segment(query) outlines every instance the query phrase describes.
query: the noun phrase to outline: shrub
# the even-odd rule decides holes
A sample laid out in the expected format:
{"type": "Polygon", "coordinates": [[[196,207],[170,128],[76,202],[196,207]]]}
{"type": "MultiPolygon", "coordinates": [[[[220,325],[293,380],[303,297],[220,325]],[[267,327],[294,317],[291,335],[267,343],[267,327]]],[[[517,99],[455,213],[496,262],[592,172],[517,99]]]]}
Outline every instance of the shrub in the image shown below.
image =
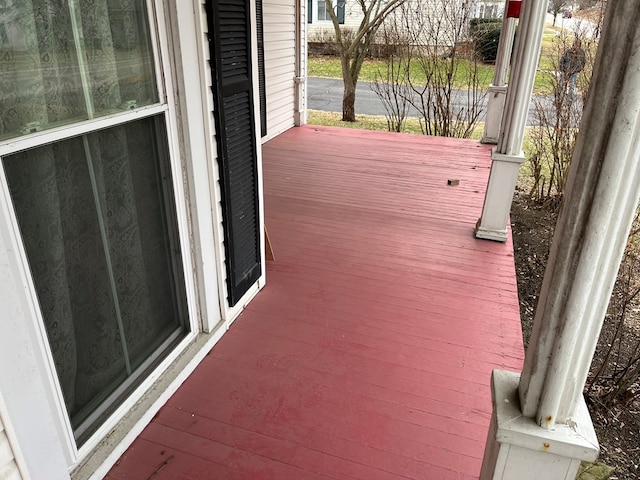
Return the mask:
{"type": "Polygon", "coordinates": [[[476,55],[483,63],[494,63],[497,56],[498,45],[502,26],[502,19],[491,19],[475,18],[470,20],[470,32],[473,42],[476,55]]]}

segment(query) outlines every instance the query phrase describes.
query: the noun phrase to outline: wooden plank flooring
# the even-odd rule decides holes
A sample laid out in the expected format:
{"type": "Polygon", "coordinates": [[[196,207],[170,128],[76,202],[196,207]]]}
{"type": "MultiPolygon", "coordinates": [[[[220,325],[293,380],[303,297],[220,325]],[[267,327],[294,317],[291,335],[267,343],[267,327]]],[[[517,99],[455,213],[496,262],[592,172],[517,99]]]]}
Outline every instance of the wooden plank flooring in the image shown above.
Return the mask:
{"type": "Polygon", "coordinates": [[[477,479],[491,412],[489,382],[493,367],[520,371],[523,355],[512,245],[475,240],[472,228],[480,214],[490,165],[490,148],[471,141],[308,126],[290,130],[264,145],[265,206],[266,223],[277,260],[267,264],[267,285],[109,473],[108,479],[363,479],[477,479]],[[459,186],[447,186],[447,179],[460,179],[459,186]]]}

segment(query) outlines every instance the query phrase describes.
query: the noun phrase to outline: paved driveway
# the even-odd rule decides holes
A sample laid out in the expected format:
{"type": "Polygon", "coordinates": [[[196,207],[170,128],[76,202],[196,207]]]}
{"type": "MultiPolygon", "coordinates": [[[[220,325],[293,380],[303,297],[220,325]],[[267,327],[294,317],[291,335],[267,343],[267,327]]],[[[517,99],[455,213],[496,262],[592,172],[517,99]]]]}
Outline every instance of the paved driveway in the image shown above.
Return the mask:
{"type": "MultiPolygon", "coordinates": [[[[342,105],[343,85],[342,80],[313,77],[308,77],[308,109],[332,112],[342,112],[342,105]]],[[[367,82],[359,82],[357,86],[356,95],[356,102],[355,109],[357,114],[378,115],[385,115],[386,113],[384,106],[377,95],[371,88],[371,84],[367,82]]],[[[466,103],[465,98],[468,92],[464,90],[456,90],[453,92],[454,98],[454,103],[460,107],[466,107],[466,103]]],[[[482,103],[482,112],[480,116],[480,121],[484,121],[486,110],[487,97],[485,96],[482,103]]],[[[528,124],[534,124],[533,109],[531,106],[529,110],[528,124]]],[[[419,117],[418,111],[411,107],[408,116],[419,117]]]]}

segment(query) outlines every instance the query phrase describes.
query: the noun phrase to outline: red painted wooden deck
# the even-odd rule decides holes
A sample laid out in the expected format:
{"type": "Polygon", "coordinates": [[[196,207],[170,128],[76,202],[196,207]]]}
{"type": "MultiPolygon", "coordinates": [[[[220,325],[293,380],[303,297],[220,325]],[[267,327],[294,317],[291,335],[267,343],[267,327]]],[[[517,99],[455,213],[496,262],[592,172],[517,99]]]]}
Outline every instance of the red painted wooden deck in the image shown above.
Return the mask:
{"type": "Polygon", "coordinates": [[[267,285],[111,471],[108,479],[363,479],[472,479],[479,474],[491,410],[489,383],[492,368],[520,370],[523,356],[512,245],[475,240],[472,229],[480,214],[490,165],[490,148],[471,141],[308,126],[291,130],[264,145],[266,223],[277,260],[267,264],[267,285]],[[460,179],[459,186],[447,186],[447,179],[460,179]]]}

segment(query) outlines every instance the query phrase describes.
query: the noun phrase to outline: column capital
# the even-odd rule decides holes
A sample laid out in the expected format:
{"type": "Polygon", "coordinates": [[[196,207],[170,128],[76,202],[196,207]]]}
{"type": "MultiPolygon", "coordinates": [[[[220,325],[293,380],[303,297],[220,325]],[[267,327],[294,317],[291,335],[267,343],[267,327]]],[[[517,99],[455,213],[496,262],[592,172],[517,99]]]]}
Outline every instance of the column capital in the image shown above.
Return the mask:
{"type": "Polygon", "coordinates": [[[502,85],[498,85],[490,84],[488,88],[488,92],[491,94],[495,94],[500,93],[506,94],[508,86],[506,84],[502,85]]]}
{"type": "Polygon", "coordinates": [[[506,154],[498,152],[497,148],[495,146],[492,150],[492,156],[491,154],[492,161],[497,162],[501,162],[514,163],[519,165],[523,163],[526,159],[525,155],[523,151],[521,151],[517,154],[506,154]]]}

